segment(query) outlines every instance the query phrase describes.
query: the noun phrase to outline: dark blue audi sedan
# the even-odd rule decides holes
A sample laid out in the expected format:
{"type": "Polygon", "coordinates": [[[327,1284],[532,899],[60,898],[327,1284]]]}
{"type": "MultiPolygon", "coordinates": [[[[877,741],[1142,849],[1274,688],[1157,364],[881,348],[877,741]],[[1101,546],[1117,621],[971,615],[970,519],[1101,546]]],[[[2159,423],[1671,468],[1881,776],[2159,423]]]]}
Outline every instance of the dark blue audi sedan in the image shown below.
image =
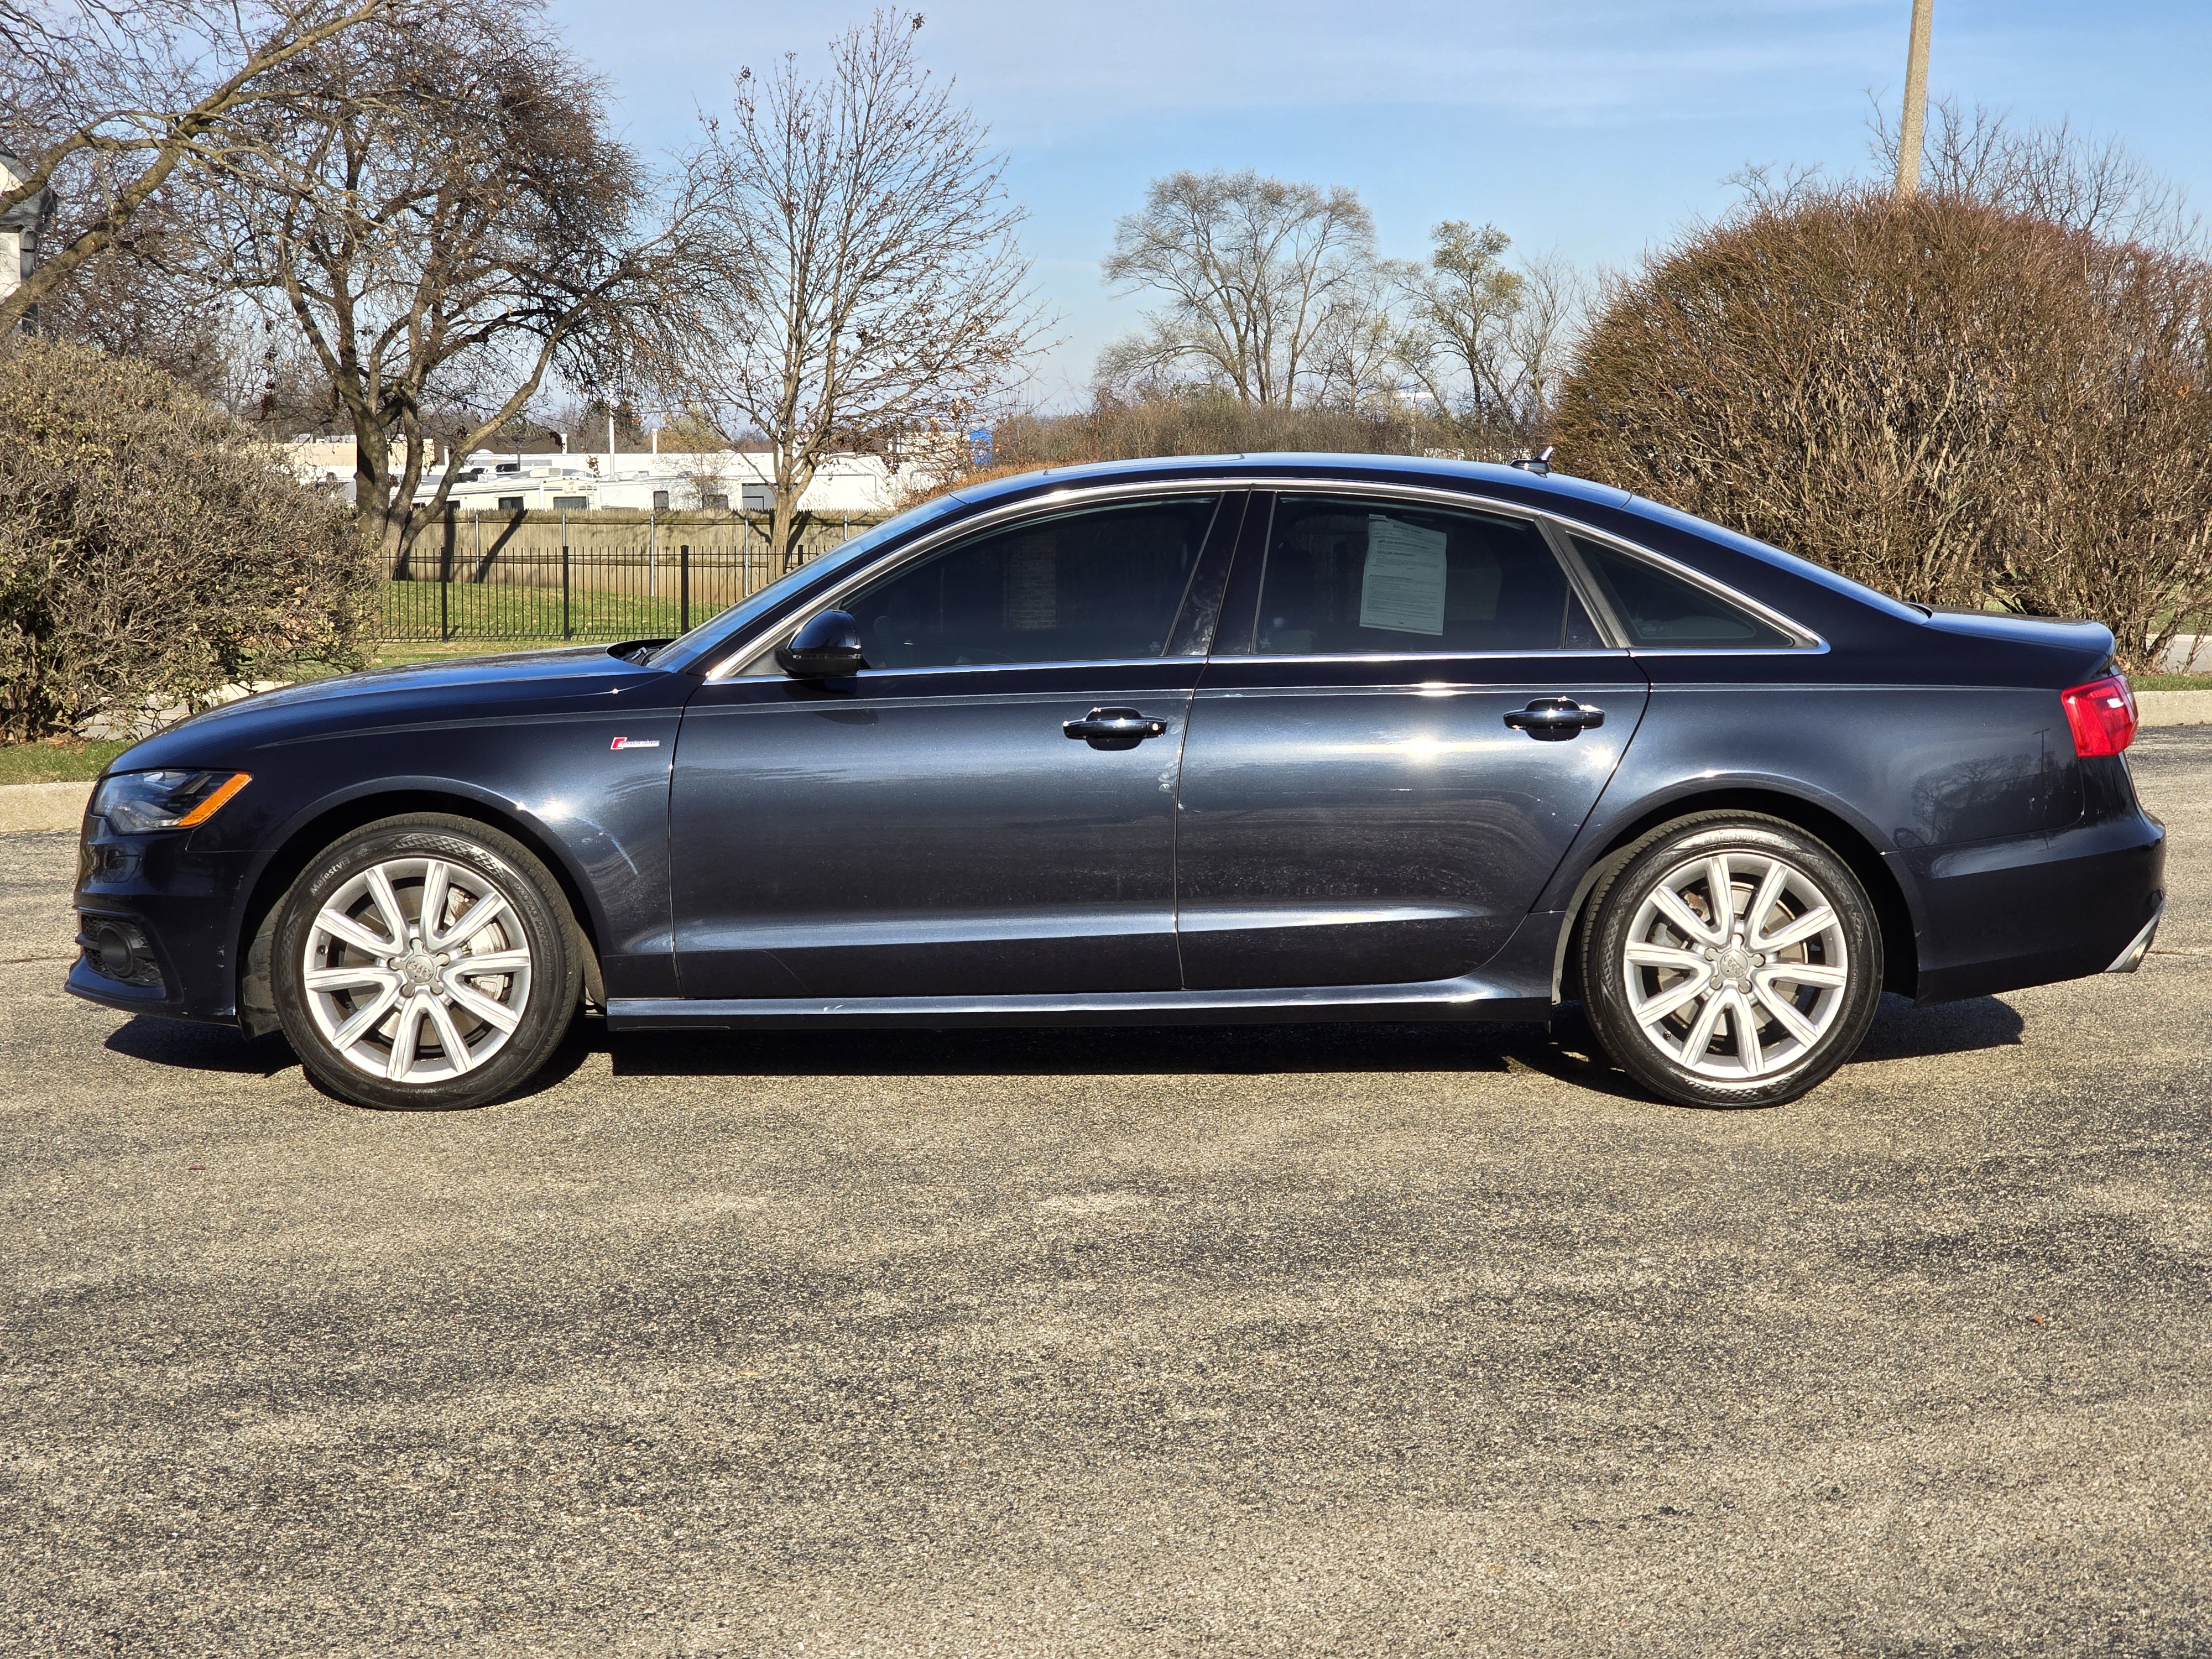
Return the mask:
{"type": "Polygon", "coordinates": [[[2162,913],[2163,830],[2139,807],[2124,759],[2136,709],[2100,625],[1927,611],[1622,491],[1522,470],[1398,459],[1279,455],[1152,461],[1042,472],[947,495],[848,543],[683,637],[379,671],[263,696],[191,719],[124,754],[99,784],[83,822],[74,993],[118,1010],[283,1030],[308,1071],[334,1094],[371,1107],[469,1107],[527,1086],[583,1006],[619,1030],[796,1026],[1547,1018],[1573,1000],[1620,1068],[1671,1102],[1754,1106],[1796,1098],[1859,1044],[1885,988],[1929,1003],[2136,966],[2162,913]]]}

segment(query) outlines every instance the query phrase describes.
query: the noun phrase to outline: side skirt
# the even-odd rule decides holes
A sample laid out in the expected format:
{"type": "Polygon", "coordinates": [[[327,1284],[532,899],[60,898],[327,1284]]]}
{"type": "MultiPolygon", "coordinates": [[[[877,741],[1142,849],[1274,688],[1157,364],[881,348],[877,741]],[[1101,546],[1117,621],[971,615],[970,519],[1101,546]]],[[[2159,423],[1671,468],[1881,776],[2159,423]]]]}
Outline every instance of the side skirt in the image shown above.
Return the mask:
{"type": "Polygon", "coordinates": [[[607,1026],[615,1030],[792,1028],[825,1023],[873,1028],[944,1029],[989,1026],[1421,1021],[1548,1022],[1553,1013],[1552,976],[1557,941],[1566,912],[1530,915],[1504,948],[1477,973],[1424,983],[1225,990],[1116,993],[1079,996],[1018,994],[978,997],[903,997],[704,1000],[615,997],[606,1005],[607,1026]]]}

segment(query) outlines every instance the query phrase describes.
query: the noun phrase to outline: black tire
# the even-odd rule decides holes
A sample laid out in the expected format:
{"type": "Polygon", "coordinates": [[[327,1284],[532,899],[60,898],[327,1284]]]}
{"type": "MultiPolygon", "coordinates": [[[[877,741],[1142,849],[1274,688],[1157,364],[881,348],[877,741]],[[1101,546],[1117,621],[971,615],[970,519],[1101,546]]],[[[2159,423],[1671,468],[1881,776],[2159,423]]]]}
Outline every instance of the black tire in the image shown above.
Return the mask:
{"type": "Polygon", "coordinates": [[[562,890],[540,860],[512,837],[474,820],[438,814],[416,814],[376,821],[343,836],[312,861],[280,903],[270,956],[273,996],[285,1034],[307,1070],[326,1091],[357,1105],[384,1109],[459,1109],[485,1104],[525,1087],[542,1070],[570,1025],[580,1004],[582,945],[562,890]],[[339,896],[338,915],[374,936],[391,934],[374,886],[379,870],[410,926],[403,950],[389,959],[332,936],[322,913],[339,896]],[[453,933],[465,933],[472,917],[488,917],[447,953],[438,954],[434,930],[422,946],[412,945],[434,863],[450,896],[439,908],[453,933]],[[403,1031],[410,1037],[403,1069],[420,1072],[422,1080],[398,1080],[367,1069],[380,1047],[391,1056],[403,1031]],[[366,975],[356,989],[327,988],[338,962],[366,975]],[[448,1030],[471,1057],[464,1066],[452,1065],[448,1030]],[[390,1017],[376,1020],[372,1005],[390,991],[390,1017]],[[317,951],[319,989],[308,986],[309,951],[317,951]],[[365,1022],[343,1049],[333,1039],[346,1036],[357,1020],[365,1022]],[[488,1004],[498,1011],[490,1019],[473,1011],[488,1004]],[[507,962],[520,964],[508,974],[489,971],[507,962]],[[422,866],[410,890],[409,866],[422,866]],[[506,902],[480,909],[492,893],[506,902]]]}
{"type": "Polygon", "coordinates": [[[1765,1107],[1796,1100],[1830,1076],[1861,1044],[1878,1005],[1883,978],[1881,939],[1873,908],[1854,872],[1822,842],[1784,820],[1743,813],[1706,813],[1668,824],[1641,841],[1593,890],[1585,915],[1579,966],[1586,1016],[1600,1045],[1622,1070],[1662,1099],[1693,1106],[1765,1107]],[[1784,870],[1763,915],[1719,933],[1712,892],[1726,871],[1731,925],[1757,901],[1776,868],[1784,870]],[[1679,908],[1670,913],[1656,893],[1663,885],[1679,908]],[[1787,942],[1772,951],[1753,948],[1769,939],[1787,942]],[[1791,933],[1810,927],[1811,937],[1791,940],[1791,933]],[[1692,1051],[1703,1020],[1706,1041],[1692,1051]],[[1679,996],[1690,999],[1656,1018],[1679,996]],[[1632,942],[1643,961],[1627,960],[1632,942]]]}

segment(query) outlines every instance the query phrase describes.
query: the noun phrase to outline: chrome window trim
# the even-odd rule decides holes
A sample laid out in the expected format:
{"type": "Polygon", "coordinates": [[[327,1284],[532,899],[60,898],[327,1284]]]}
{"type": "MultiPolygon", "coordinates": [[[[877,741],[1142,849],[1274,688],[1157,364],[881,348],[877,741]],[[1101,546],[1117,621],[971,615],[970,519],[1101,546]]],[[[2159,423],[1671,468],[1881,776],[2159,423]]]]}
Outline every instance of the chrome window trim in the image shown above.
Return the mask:
{"type": "MultiPolygon", "coordinates": [[[[1554,517],[1540,508],[1463,491],[1394,483],[1368,484],[1301,477],[1279,483],[1255,479],[1254,491],[1272,490],[1274,495],[1301,494],[1396,499],[1462,510],[1478,509],[1532,525],[1554,556],[1569,586],[1594,626],[1610,641],[1595,651],[1629,650],[1626,637],[1578,559],[1553,531],[1554,517]]],[[[1592,652],[1565,650],[1559,652],[1432,653],[1438,656],[1525,656],[1547,654],[1585,655],[1592,652]]],[[[1309,659],[1346,660],[1370,659],[1365,653],[1357,659],[1346,653],[1310,653],[1309,659]]],[[[1219,660],[1298,660],[1298,657],[1255,654],[1249,658],[1223,658],[1219,660]]],[[[1261,592],[1264,596],[1266,572],[1262,569],[1261,592]]]]}
{"type": "Polygon", "coordinates": [[[1560,648],[1522,651],[1374,653],[1306,653],[1292,654],[1248,653],[1215,655],[1207,659],[1211,663],[1247,665],[1324,663],[1383,665],[1403,662],[1462,662],[1507,661],[1535,659],[1628,658],[1638,653],[1626,648],[1607,645],[1581,649],[1560,648]]]}
{"type": "MultiPolygon", "coordinates": [[[[1249,479],[1209,477],[1062,488],[960,519],[919,538],[886,557],[848,575],[809,602],[805,616],[837,606],[837,602],[863,585],[970,534],[1048,507],[1056,509],[1127,497],[1156,497],[1250,490],[1260,487],[1249,479]]],[[[787,614],[722,655],[703,678],[709,684],[748,677],[739,672],[793,626],[793,618],[787,614]]],[[[928,669],[864,670],[864,673],[942,672],[989,669],[1091,666],[1203,660],[1196,654],[1164,655],[1157,657],[1115,659],[1057,659],[1033,664],[947,665],[928,669]]]]}
{"type": "MultiPolygon", "coordinates": [[[[955,540],[1045,507],[1056,509],[1124,498],[1249,491],[1255,494],[1356,495],[1466,510],[1471,507],[1534,524],[1543,533],[1589,616],[1614,642],[1585,651],[1360,654],[1241,655],[1206,659],[1225,662],[1381,661],[1419,658],[1577,656],[1623,653],[1634,656],[1778,656],[1821,653],[1831,648],[1822,636],[1777,610],[1680,562],[1620,535],[1549,509],[1465,490],[1403,483],[1307,477],[1276,478],[1261,476],[1218,476],[1064,487],[1005,504],[925,533],[889,558],[852,574],[812,601],[806,615],[828,607],[866,582],[955,540]],[[1575,534],[1600,541],[1755,616],[1798,641],[1788,647],[1644,647],[1634,645],[1566,538],[1575,534]]],[[[724,653],[703,678],[711,684],[743,677],[737,671],[770,646],[793,622],[787,615],[724,653]]],[[[1127,665],[1200,659],[1164,654],[1156,658],[1050,661],[1005,665],[949,665],[925,670],[868,670],[866,674],[1127,665]]]]}
{"type": "Polygon", "coordinates": [[[921,667],[862,669],[853,678],[864,682],[873,678],[963,673],[1054,671],[1075,668],[1144,668],[1166,664],[1199,662],[1203,659],[1193,655],[1162,656],[1143,658],[1047,659],[1012,663],[945,664],[921,667]]]}
{"type": "MultiPolygon", "coordinates": [[[[1667,656],[1727,654],[1734,656],[1774,655],[1824,653],[1830,648],[1825,638],[1788,616],[1707,574],[1616,533],[1554,514],[1547,515],[1564,537],[1582,536],[1605,544],[1746,611],[1791,637],[1797,643],[1784,647],[1734,647],[1723,645],[1649,647],[1630,643],[1626,647],[1636,656],[1667,656]]],[[[1627,629],[1607,609],[1607,623],[1625,642],[1630,638],[1627,629]]],[[[1577,570],[1583,566],[1570,544],[1562,550],[1577,570]]],[[[1590,577],[1589,586],[1595,591],[1599,585],[1590,577]]]]}

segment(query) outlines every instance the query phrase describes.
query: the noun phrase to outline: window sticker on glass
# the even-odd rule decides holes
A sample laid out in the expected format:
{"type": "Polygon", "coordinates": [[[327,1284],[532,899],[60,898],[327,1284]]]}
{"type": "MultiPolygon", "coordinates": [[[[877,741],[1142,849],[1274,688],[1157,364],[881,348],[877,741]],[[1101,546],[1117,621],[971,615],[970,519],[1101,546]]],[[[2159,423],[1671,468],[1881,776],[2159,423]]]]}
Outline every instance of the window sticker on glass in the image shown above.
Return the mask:
{"type": "Polygon", "coordinates": [[[1056,550],[1049,541],[1040,538],[1040,544],[1020,547],[1009,556],[1006,565],[1006,627],[1013,631],[1051,630],[1058,627],[1056,550]]]}
{"type": "Polygon", "coordinates": [[[1426,529],[1379,513],[1368,517],[1368,550],[1361,586],[1360,627],[1439,636],[1444,632],[1449,538],[1444,532],[1426,529]]]}

